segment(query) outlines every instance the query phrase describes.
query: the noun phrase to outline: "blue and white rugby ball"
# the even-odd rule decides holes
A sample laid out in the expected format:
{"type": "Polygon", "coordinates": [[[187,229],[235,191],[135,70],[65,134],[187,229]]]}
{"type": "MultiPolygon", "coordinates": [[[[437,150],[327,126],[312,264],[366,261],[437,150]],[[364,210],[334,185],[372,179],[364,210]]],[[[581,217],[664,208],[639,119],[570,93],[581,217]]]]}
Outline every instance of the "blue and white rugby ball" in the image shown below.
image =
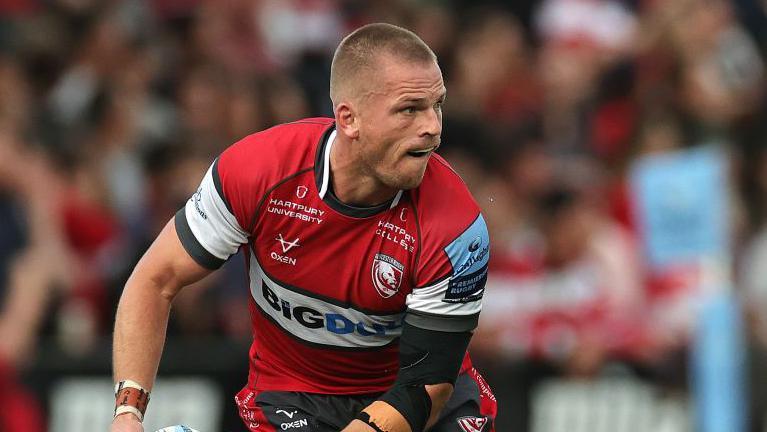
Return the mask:
{"type": "Polygon", "coordinates": [[[183,425],[173,425],[175,426],[171,426],[163,428],[155,432],[199,432],[199,431],[183,425]]]}

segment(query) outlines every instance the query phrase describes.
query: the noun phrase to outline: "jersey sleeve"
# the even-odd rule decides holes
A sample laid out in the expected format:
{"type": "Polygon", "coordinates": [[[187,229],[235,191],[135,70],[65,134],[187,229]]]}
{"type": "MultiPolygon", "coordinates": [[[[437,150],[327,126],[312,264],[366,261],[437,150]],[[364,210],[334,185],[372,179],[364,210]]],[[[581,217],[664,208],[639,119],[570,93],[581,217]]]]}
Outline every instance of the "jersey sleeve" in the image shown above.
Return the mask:
{"type": "Polygon", "coordinates": [[[424,240],[424,247],[419,273],[427,278],[409,294],[406,301],[408,310],[405,320],[411,325],[431,330],[458,332],[473,330],[477,325],[487,276],[489,256],[489,234],[483,217],[478,211],[474,220],[462,231],[455,235],[443,234],[441,239],[424,240]]]}
{"type": "Polygon", "coordinates": [[[235,211],[226,196],[219,171],[220,167],[219,159],[216,159],[206,173],[198,189],[175,216],[176,231],[183,246],[193,259],[202,266],[209,269],[217,269],[231,256],[237,252],[240,246],[248,242],[248,234],[234,213],[235,211]]]}

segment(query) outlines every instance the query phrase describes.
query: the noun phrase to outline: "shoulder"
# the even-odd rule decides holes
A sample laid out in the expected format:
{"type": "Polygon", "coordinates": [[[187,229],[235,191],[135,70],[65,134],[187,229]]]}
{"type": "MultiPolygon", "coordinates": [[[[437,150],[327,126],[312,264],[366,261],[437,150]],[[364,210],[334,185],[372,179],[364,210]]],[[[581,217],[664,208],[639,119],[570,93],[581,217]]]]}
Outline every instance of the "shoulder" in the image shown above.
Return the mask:
{"type": "Polygon", "coordinates": [[[249,135],[223,151],[215,162],[211,174],[215,185],[223,199],[244,227],[249,227],[255,212],[268,190],[284,180],[313,168],[318,144],[332,129],[333,119],[323,118],[311,118],[291,123],[283,124],[249,135]]]}
{"type": "Polygon", "coordinates": [[[464,231],[476,220],[480,213],[480,209],[467,187],[461,178],[443,158],[436,154],[431,157],[422,182],[413,192],[414,205],[419,216],[419,222],[423,237],[437,236],[436,241],[449,242],[464,231]]]}
{"type": "Polygon", "coordinates": [[[231,171],[238,173],[250,173],[259,177],[270,176],[278,178],[282,175],[290,175],[294,171],[310,167],[314,164],[314,153],[320,140],[325,132],[329,130],[333,123],[333,119],[327,118],[309,118],[290,123],[281,124],[245,137],[225,150],[219,157],[219,169],[222,176],[231,171]]]}
{"type": "Polygon", "coordinates": [[[419,242],[415,279],[416,288],[408,303],[408,309],[433,315],[453,315],[467,317],[466,328],[476,327],[476,315],[481,307],[481,300],[487,276],[487,266],[489,259],[490,240],[486,224],[478,206],[464,182],[445,160],[436,155],[431,158],[421,185],[413,191],[414,205],[418,216],[419,242]]]}

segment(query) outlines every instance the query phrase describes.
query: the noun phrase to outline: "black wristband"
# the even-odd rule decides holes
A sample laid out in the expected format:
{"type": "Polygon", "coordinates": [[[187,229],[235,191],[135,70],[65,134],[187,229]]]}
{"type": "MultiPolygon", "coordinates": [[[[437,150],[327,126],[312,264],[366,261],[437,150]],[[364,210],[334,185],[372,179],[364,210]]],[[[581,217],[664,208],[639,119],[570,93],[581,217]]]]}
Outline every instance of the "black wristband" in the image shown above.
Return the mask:
{"type": "Polygon", "coordinates": [[[423,432],[431,412],[432,404],[431,398],[424,385],[399,385],[395,381],[395,384],[388,392],[381,396],[378,400],[385,402],[391,406],[401,414],[407,422],[413,432],[423,432]]]}
{"type": "Polygon", "coordinates": [[[385,432],[376,424],[372,421],[371,422],[370,416],[367,412],[363,411],[359,412],[355,418],[355,419],[363,421],[365,423],[370,426],[377,432],[385,432]]]}

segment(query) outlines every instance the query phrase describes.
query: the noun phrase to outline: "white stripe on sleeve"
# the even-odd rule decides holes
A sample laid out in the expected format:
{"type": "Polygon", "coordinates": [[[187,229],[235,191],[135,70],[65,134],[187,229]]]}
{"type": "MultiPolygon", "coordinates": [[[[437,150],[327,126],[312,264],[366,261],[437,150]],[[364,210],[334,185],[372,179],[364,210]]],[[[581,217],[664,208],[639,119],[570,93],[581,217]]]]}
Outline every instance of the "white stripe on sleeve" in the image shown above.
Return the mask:
{"type": "Polygon", "coordinates": [[[213,164],[205,175],[198,190],[187,202],[185,208],[185,213],[190,229],[197,240],[203,248],[218,258],[225,260],[237,252],[240,246],[248,242],[248,234],[242,228],[233,214],[229,211],[225,202],[216,189],[212,176],[213,164]]]}

